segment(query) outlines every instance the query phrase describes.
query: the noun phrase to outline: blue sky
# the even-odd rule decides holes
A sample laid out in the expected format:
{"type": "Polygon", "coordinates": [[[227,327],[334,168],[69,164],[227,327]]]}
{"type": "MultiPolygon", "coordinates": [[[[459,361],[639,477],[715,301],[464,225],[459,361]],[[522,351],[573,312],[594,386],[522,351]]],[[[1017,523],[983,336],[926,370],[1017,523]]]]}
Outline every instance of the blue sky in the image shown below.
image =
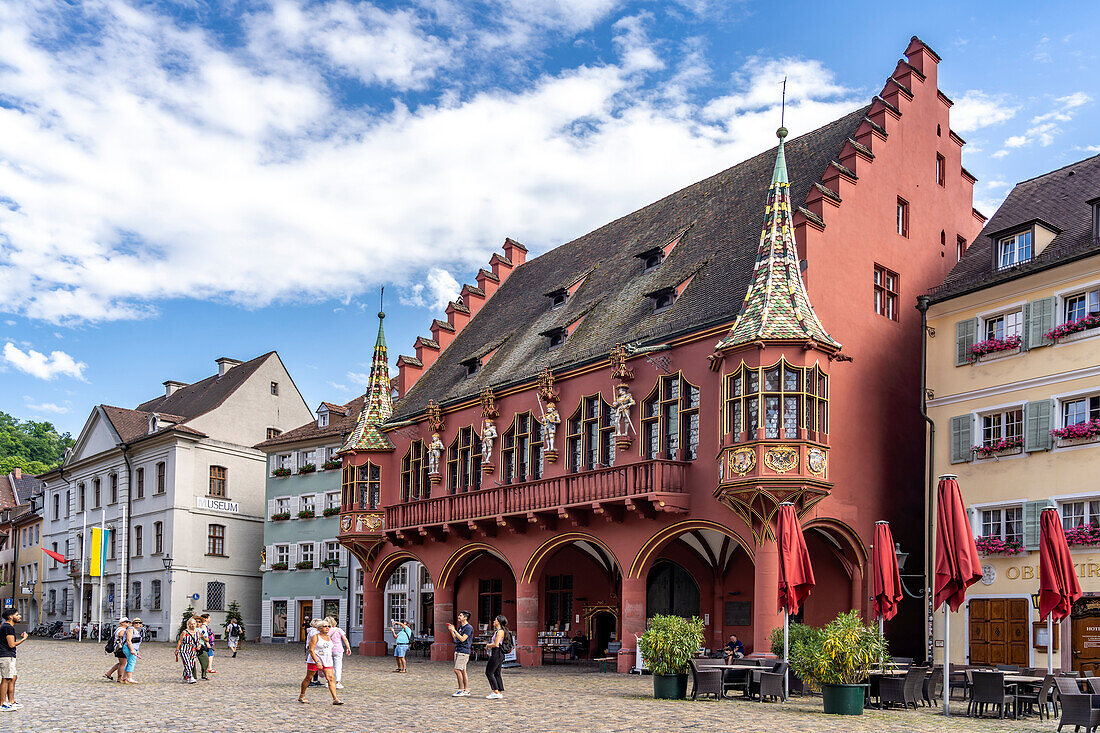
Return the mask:
{"type": "Polygon", "coordinates": [[[787,125],[796,136],[863,104],[877,92],[914,33],[941,54],[940,87],[955,101],[951,126],[968,141],[963,162],[979,179],[974,203],[990,215],[1015,182],[1100,152],[1100,89],[1097,80],[1100,10],[1092,3],[979,2],[922,4],[762,2],[568,0],[272,1],[0,0],[0,409],[23,418],[47,419],[76,434],[94,403],[130,406],[159,393],[166,378],[189,382],[208,376],[220,355],[245,359],[276,348],[308,402],[346,401],[362,391],[374,338],[379,286],[386,285],[387,336],[392,358],[405,351],[509,235],[539,253],[773,145],[780,78],[789,76],[787,125]]]}

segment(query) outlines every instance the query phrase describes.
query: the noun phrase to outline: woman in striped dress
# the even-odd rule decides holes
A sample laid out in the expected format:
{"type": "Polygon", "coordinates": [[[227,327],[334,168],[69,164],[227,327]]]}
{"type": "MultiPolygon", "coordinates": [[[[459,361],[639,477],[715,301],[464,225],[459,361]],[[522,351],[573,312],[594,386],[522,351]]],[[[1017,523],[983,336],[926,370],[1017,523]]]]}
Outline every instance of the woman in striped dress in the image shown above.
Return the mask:
{"type": "Polygon", "coordinates": [[[196,652],[199,643],[196,634],[196,620],[192,617],[187,620],[185,631],[180,635],[176,649],[176,661],[183,660],[184,678],[185,682],[193,684],[197,682],[194,675],[195,666],[197,661],[196,652]]]}

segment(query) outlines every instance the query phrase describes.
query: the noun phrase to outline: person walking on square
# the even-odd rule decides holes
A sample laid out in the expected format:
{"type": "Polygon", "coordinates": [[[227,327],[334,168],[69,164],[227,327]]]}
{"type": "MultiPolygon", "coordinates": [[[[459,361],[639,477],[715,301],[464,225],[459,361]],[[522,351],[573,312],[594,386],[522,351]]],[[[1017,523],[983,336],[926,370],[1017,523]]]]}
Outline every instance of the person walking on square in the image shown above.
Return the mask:
{"type": "Polygon", "coordinates": [[[133,674],[137,660],[141,658],[139,652],[142,636],[142,622],[140,618],[133,618],[129,627],[124,634],[122,648],[126,660],[125,665],[120,674],[120,682],[134,684],[133,674]]]}
{"type": "MultiPolygon", "coordinates": [[[[313,636],[317,634],[322,620],[318,618],[315,618],[307,623],[306,636],[305,640],[307,656],[308,657],[310,643],[313,636]]],[[[316,670],[311,682],[312,686],[322,686],[320,679],[320,672],[316,670]]]]}
{"type": "Polygon", "coordinates": [[[124,617],[119,620],[118,625],[113,632],[113,652],[116,662],[108,671],[104,673],[104,677],[111,681],[114,681],[114,673],[118,672],[118,678],[117,680],[120,684],[124,679],[124,669],[127,659],[124,647],[126,634],[130,626],[130,620],[124,617]]]}
{"type": "Polygon", "coordinates": [[[342,682],[342,670],[343,656],[351,654],[351,647],[350,640],[338,626],[336,619],[330,616],[325,618],[324,622],[330,625],[329,636],[333,643],[333,648],[332,653],[333,657],[334,675],[336,683],[336,689],[344,689],[342,682]]]}
{"type": "Polygon", "coordinates": [[[333,666],[333,643],[330,637],[331,626],[326,620],[320,622],[314,634],[309,637],[307,659],[307,669],[306,674],[302,681],[298,701],[303,704],[308,702],[305,697],[313,675],[318,672],[322,673],[327,681],[329,690],[333,700],[333,705],[341,705],[345,704],[338,697],[333,666]]]}
{"type": "Polygon", "coordinates": [[[206,645],[206,649],[208,660],[208,668],[206,671],[210,674],[216,674],[217,670],[214,668],[215,646],[215,633],[210,622],[210,614],[205,612],[202,617],[203,630],[205,634],[206,645]]]}
{"type": "Polygon", "coordinates": [[[501,674],[501,670],[505,654],[512,652],[513,644],[511,634],[507,627],[507,617],[499,615],[493,620],[493,636],[485,646],[490,655],[485,671],[491,691],[485,699],[494,700],[504,698],[504,688],[501,674]]]}
{"type": "Polygon", "coordinates": [[[185,630],[180,634],[175,653],[176,661],[183,660],[184,682],[192,684],[196,683],[195,675],[196,655],[199,641],[196,632],[197,624],[195,617],[190,617],[186,623],[185,630]]]}
{"type": "Polygon", "coordinates": [[[234,619],[226,627],[226,633],[227,647],[232,653],[232,657],[236,658],[239,648],[240,641],[244,631],[243,627],[234,619]]]}
{"type": "Polygon", "coordinates": [[[467,666],[471,652],[474,632],[472,626],[469,622],[470,615],[469,611],[460,611],[457,616],[460,627],[456,628],[452,623],[447,623],[447,628],[455,643],[454,669],[459,689],[451,696],[461,697],[470,695],[467,666]]]}
{"type": "Polygon", "coordinates": [[[7,712],[17,710],[23,707],[15,698],[15,691],[17,678],[16,661],[16,648],[26,640],[28,636],[27,632],[23,632],[17,639],[15,635],[15,624],[21,622],[21,615],[15,609],[5,608],[2,614],[3,622],[0,626],[0,712],[7,712]]]}
{"type": "Polygon", "coordinates": [[[195,651],[202,681],[208,679],[209,656],[208,639],[201,615],[196,619],[196,623],[194,631],[196,643],[195,651]]]}
{"type": "Polygon", "coordinates": [[[407,672],[406,659],[407,652],[411,641],[412,633],[410,628],[406,623],[399,621],[393,621],[391,625],[391,634],[395,640],[394,653],[397,666],[392,672],[403,673],[407,672]]]}

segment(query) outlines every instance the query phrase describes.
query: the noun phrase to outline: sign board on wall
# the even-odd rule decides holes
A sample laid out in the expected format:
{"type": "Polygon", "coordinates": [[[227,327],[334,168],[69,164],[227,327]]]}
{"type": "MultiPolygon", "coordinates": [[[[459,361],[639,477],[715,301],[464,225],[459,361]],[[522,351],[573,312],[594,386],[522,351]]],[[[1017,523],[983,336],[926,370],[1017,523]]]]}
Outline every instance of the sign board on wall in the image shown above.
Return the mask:
{"type": "Polygon", "coordinates": [[[205,509],[230,513],[239,513],[239,503],[216,499],[212,499],[205,497],[196,497],[196,504],[197,508],[205,509]]]}
{"type": "Polygon", "coordinates": [[[751,601],[725,601],[724,626],[749,626],[752,624],[751,615],[751,601]]]}

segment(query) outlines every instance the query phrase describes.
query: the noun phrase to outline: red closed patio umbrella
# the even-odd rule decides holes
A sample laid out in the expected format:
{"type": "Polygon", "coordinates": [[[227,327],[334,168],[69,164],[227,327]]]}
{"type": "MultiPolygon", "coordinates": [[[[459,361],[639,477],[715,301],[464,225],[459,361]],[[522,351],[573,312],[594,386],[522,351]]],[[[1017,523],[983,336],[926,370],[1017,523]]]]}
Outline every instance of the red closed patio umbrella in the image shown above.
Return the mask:
{"type": "MultiPolygon", "coordinates": [[[[973,531],[966,513],[955,475],[942,475],[938,483],[937,501],[934,594],[934,609],[946,604],[944,611],[944,683],[949,686],[950,668],[949,611],[956,611],[964,601],[967,588],[982,578],[981,562],[976,548],[973,531]]],[[[944,715],[949,715],[949,696],[944,694],[944,715]]]]}
{"type": "Polygon", "coordinates": [[[896,616],[898,604],[903,598],[895,545],[889,523],[885,520],[876,522],[872,551],[873,613],[881,620],[889,620],[896,616]]]}
{"type": "Polygon", "coordinates": [[[1047,507],[1041,512],[1040,531],[1040,582],[1039,619],[1047,618],[1048,624],[1048,674],[1053,672],[1053,622],[1062,620],[1070,614],[1073,603],[1081,597],[1082,593],[1060,517],[1056,507],[1047,507]]]}
{"type": "MultiPolygon", "coordinates": [[[[779,505],[777,540],[779,560],[778,605],[784,612],[784,661],[789,661],[789,614],[797,614],[803,602],[809,595],[815,583],[811,562],[802,531],[793,503],[785,502],[779,505]]],[[[788,677],[784,676],[784,693],[787,693],[788,677]]]]}

